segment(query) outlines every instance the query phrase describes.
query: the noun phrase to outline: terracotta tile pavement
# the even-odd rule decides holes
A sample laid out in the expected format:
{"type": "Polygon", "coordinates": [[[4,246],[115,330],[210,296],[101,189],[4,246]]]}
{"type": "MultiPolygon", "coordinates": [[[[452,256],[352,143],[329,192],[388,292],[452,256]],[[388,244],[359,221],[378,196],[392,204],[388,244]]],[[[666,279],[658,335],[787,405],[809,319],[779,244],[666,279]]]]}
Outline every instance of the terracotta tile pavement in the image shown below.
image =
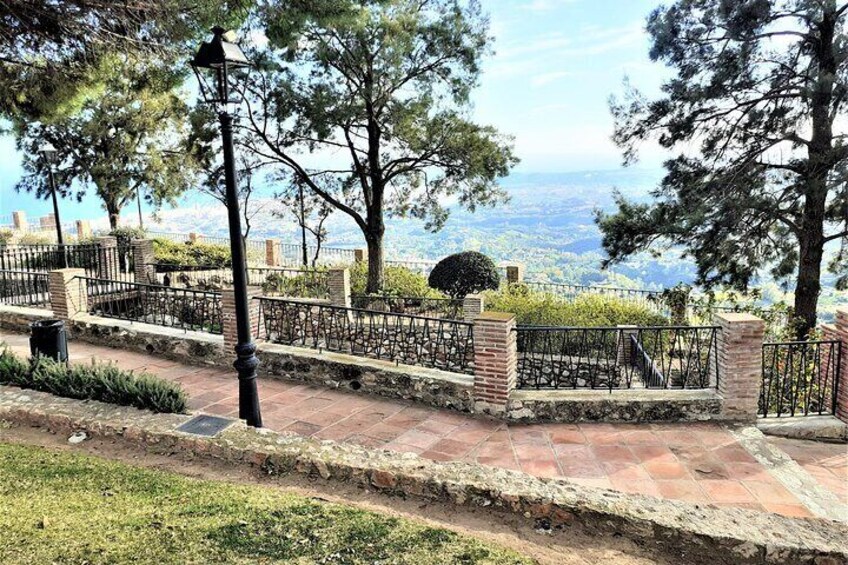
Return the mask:
{"type": "MultiPolygon", "coordinates": [[[[271,429],[376,448],[415,453],[434,460],[472,462],[527,472],[540,477],[567,478],[575,483],[702,504],[729,505],[796,516],[812,516],[805,506],[760,464],[721,425],[710,423],[676,424],[550,424],[514,425],[406,402],[271,379],[259,380],[264,425],[271,429]]],[[[110,360],[127,369],[142,369],[180,383],[190,395],[190,409],[227,416],[237,416],[237,382],[233,373],[219,369],[191,367],[147,355],[74,342],[70,345],[72,361],[110,360]]],[[[817,479],[845,499],[847,494],[848,460],[844,447],[804,442],[776,442],[817,479]]],[[[6,334],[1,338],[20,353],[28,353],[27,336],[6,334]]]]}

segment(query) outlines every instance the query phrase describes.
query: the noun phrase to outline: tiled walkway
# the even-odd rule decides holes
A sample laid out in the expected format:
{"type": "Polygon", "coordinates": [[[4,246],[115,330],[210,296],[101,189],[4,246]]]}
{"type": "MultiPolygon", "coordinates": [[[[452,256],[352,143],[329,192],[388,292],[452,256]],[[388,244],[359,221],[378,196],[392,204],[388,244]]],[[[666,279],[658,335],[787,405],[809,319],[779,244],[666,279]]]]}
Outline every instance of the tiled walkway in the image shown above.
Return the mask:
{"type": "MultiPolygon", "coordinates": [[[[274,430],[418,454],[436,460],[462,460],[522,471],[542,477],[565,477],[577,483],[692,502],[741,507],[795,516],[811,516],[811,512],[764,467],[724,427],[712,423],[645,425],[577,424],[512,425],[394,400],[269,379],[259,380],[264,425],[274,430]]],[[[230,371],[187,366],[151,356],[73,342],[71,346],[72,360],[112,360],[125,369],[142,369],[179,382],[188,391],[191,409],[228,416],[237,416],[237,381],[230,371]]],[[[848,503],[848,451],[846,447],[803,442],[783,442],[778,444],[814,477],[848,503]]],[[[0,337],[21,353],[28,353],[27,337],[7,334],[0,337]]]]}

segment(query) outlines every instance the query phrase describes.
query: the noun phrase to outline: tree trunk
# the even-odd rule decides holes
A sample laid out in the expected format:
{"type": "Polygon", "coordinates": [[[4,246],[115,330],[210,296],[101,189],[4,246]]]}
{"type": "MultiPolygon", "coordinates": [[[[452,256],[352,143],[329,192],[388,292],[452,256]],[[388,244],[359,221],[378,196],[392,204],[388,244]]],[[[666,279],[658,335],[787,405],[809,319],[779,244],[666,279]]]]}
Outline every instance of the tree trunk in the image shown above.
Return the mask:
{"type": "Polygon", "coordinates": [[[824,243],[824,214],[827,191],[824,179],[812,180],[805,202],[803,220],[799,237],[799,258],[794,305],[794,315],[797,321],[795,328],[796,337],[800,340],[806,339],[810,331],[815,328],[817,319],[817,307],[821,286],[820,282],[824,243]]]}
{"type": "Polygon", "coordinates": [[[366,289],[366,294],[377,294],[381,292],[383,288],[384,276],[383,243],[384,230],[366,232],[366,240],[368,251],[368,273],[366,289]]]}
{"type": "Polygon", "coordinates": [[[114,230],[118,227],[120,215],[120,207],[116,203],[112,202],[106,202],[105,206],[107,211],[108,216],[111,230],[114,230]]]}

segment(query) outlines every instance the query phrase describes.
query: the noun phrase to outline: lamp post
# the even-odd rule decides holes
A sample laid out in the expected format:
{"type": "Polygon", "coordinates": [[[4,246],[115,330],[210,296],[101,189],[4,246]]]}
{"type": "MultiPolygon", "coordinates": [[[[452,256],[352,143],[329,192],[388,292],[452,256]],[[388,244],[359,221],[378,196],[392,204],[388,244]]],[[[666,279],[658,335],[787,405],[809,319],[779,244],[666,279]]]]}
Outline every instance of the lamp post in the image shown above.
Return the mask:
{"type": "Polygon", "coordinates": [[[249,67],[250,63],[238,45],[224,39],[225,29],[216,26],[212,29],[213,37],[211,41],[202,43],[197,53],[190,63],[199,81],[201,94],[205,102],[217,106],[222,139],[231,254],[237,330],[236,360],[234,366],[238,373],[239,385],[239,417],[255,428],[262,426],[256,379],[256,370],[259,362],[255,355],[256,347],[252,340],[248,313],[247,276],[237,189],[237,176],[234,157],[232,117],[227,110],[227,104],[235,101],[230,97],[230,81],[234,79],[233,70],[249,67]]]}
{"type": "Polygon", "coordinates": [[[56,148],[49,142],[46,142],[39,147],[38,151],[44,159],[47,165],[54,214],[54,218],[57,236],[57,241],[60,246],[64,245],[56,191],[56,186],[53,169],[53,164],[56,160],[57,152],[56,148]]]}
{"type": "Polygon", "coordinates": [[[303,185],[299,181],[298,185],[299,193],[300,216],[300,220],[302,236],[302,261],[304,269],[308,268],[308,257],[306,237],[306,225],[305,210],[303,189],[303,185]]]}

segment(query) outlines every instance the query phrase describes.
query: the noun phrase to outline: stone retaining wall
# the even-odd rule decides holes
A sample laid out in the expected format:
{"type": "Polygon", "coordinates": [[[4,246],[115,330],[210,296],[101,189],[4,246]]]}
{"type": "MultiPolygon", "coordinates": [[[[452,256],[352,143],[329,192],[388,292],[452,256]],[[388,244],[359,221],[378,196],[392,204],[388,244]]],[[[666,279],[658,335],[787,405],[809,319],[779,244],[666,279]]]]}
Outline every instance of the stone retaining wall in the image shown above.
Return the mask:
{"type": "Polygon", "coordinates": [[[236,422],[216,438],[203,438],[174,431],[189,416],[163,415],[91,401],[83,402],[7,387],[0,387],[0,418],[18,425],[41,426],[56,434],[83,430],[94,437],[111,438],[136,448],[163,451],[261,468],[264,474],[303,476],[366,488],[388,496],[399,496],[475,508],[479,511],[508,513],[523,517],[538,527],[566,532],[574,527],[595,536],[619,536],[676,554],[722,563],[749,564],[757,563],[834,565],[848,561],[848,525],[821,519],[799,519],[740,509],[716,508],[580,486],[565,481],[540,479],[518,472],[467,463],[439,463],[408,454],[379,450],[253,429],[236,422]]]}
{"type": "MultiPolygon", "coordinates": [[[[524,422],[551,422],[607,421],[636,422],[697,421],[721,418],[721,399],[714,390],[618,390],[611,393],[607,391],[542,391],[512,390],[504,409],[492,411],[492,405],[475,397],[475,381],[473,376],[420,367],[415,367],[331,352],[260,342],[257,353],[260,360],[259,377],[275,377],[354,392],[408,400],[435,407],[496,416],[501,419],[524,422]]],[[[225,351],[222,336],[81,314],[68,323],[69,336],[74,340],[150,354],[192,365],[232,368],[233,355],[225,351]]],[[[49,311],[2,306],[0,310],[0,327],[25,334],[30,321],[51,316],[49,311]]]]}

